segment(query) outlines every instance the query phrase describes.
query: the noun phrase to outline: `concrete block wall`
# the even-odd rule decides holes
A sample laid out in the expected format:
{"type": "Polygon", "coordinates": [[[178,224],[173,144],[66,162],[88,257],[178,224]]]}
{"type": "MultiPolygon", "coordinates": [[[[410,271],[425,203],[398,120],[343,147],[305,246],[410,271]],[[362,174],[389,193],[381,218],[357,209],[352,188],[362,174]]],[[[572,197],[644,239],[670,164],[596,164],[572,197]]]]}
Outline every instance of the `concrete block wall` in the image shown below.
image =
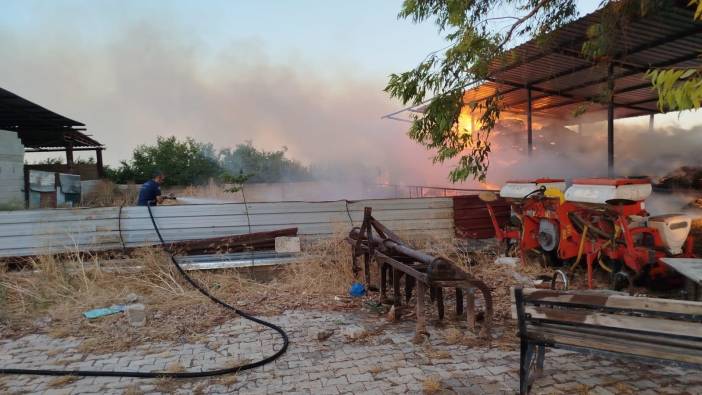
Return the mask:
{"type": "Polygon", "coordinates": [[[15,132],[0,130],[0,209],[19,208],[24,206],[23,180],[24,176],[23,168],[24,164],[24,147],[15,132]]]}

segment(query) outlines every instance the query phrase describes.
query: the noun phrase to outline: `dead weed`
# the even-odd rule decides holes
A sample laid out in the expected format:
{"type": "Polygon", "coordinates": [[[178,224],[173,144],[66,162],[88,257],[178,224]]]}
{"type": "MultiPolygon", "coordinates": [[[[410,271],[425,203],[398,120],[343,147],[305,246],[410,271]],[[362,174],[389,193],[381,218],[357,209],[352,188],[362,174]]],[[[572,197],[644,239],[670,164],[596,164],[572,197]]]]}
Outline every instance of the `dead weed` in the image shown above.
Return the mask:
{"type": "Polygon", "coordinates": [[[439,376],[428,376],[423,380],[422,385],[423,393],[428,395],[439,393],[442,389],[442,384],[439,376]]]}
{"type": "Polygon", "coordinates": [[[66,375],[68,376],[59,376],[52,379],[47,384],[49,388],[60,388],[72,383],[80,379],[76,376],[66,375]]]}

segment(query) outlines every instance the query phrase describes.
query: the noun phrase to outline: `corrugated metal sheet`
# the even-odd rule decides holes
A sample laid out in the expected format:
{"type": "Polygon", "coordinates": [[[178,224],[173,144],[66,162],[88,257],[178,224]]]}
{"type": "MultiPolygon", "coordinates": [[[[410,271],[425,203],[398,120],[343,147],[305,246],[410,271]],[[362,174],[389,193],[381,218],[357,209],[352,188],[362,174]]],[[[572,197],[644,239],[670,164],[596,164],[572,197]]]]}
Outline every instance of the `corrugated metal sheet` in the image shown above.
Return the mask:
{"type": "Polygon", "coordinates": [[[30,190],[34,192],[54,192],[56,187],[55,184],[55,173],[51,172],[41,171],[37,170],[33,170],[29,172],[29,180],[30,190]]]}
{"type": "MultiPolygon", "coordinates": [[[[385,199],[356,201],[247,203],[187,205],[153,207],[153,212],[165,241],[187,240],[232,235],[294,227],[298,227],[298,234],[304,237],[327,237],[348,232],[351,226],[361,226],[364,206],[373,207],[374,216],[390,228],[400,233],[415,235],[430,235],[438,237],[451,237],[453,233],[453,202],[451,198],[423,198],[419,199],[385,199]]],[[[123,240],[126,248],[157,244],[157,237],[145,207],[123,207],[121,215],[118,207],[105,208],[36,210],[0,212],[0,256],[23,256],[84,250],[101,250],[120,247],[123,240]]]]}
{"type": "MultiPolygon", "coordinates": [[[[510,50],[507,56],[491,64],[491,80],[465,92],[465,101],[481,100],[501,92],[503,104],[508,111],[523,113],[526,109],[526,86],[532,86],[534,115],[574,120],[573,111],[580,103],[596,101],[605,91],[607,75],[606,64],[593,62],[581,54],[582,45],[587,39],[587,29],[601,21],[602,9],[565,25],[551,33],[546,40],[533,39],[510,50]]],[[[699,54],[702,43],[702,23],[693,19],[694,7],[689,7],[686,0],[671,0],[667,7],[640,18],[632,18],[623,25],[617,40],[612,43],[614,56],[614,99],[616,107],[615,118],[619,118],[658,113],[657,101],[658,97],[645,74],[646,70],[657,67],[674,67],[699,68],[702,64],[699,54]]],[[[606,111],[605,104],[590,103],[589,112],[606,111]]]]}
{"type": "MultiPolygon", "coordinates": [[[[485,202],[481,201],[477,195],[465,195],[453,197],[455,233],[459,237],[482,239],[490,238],[495,236],[494,229],[485,202]]],[[[504,199],[500,199],[490,203],[494,210],[499,224],[502,226],[509,220],[510,212],[510,207],[504,199]]]]}
{"type": "Polygon", "coordinates": [[[79,175],[71,174],[59,173],[59,180],[61,192],[65,194],[81,194],[81,178],[79,175]]]}

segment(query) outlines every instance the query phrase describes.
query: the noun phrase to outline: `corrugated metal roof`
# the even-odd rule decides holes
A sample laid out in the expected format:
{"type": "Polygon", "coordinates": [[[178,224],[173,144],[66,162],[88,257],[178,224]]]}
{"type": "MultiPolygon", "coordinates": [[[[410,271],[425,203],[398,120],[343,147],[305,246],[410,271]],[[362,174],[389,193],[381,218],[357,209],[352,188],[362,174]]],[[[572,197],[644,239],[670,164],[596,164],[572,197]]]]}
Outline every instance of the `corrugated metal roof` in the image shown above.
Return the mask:
{"type": "Polygon", "coordinates": [[[99,147],[103,145],[82,132],[85,128],[84,124],[56,113],[4,89],[0,88],[0,129],[17,132],[25,147],[38,149],[43,148],[61,148],[71,145],[75,147],[99,147]]]}
{"type": "MultiPolygon", "coordinates": [[[[489,81],[465,92],[466,101],[485,99],[497,93],[501,94],[505,109],[510,112],[523,113],[527,110],[527,86],[532,89],[532,109],[535,116],[566,119],[572,118],[574,109],[583,103],[595,101],[606,90],[607,76],[607,64],[591,62],[582,55],[580,50],[585,40],[588,27],[599,22],[602,11],[598,10],[551,33],[544,44],[532,40],[513,49],[503,60],[494,63],[489,81]]],[[[652,15],[631,21],[622,28],[622,34],[615,44],[613,65],[615,117],[619,118],[658,113],[657,94],[644,75],[645,71],[657,67],[701,67],[702,63],[699,57],[702,47],[702,24],[693,20],[693,9],[686,6],[686,1],[672,1],[669,7],[652,15]]],[[[588,111],[606,111],[606,104],[591,103],[588,111]]]]}

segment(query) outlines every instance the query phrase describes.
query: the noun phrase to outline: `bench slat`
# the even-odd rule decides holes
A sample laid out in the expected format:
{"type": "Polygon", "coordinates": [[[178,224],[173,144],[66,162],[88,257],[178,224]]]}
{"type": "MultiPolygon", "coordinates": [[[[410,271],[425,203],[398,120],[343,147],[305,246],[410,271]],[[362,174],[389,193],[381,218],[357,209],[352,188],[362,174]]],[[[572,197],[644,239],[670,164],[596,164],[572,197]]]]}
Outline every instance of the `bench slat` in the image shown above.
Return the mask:
{"type": "Polygon", "coordinates": [[[548,323],[541,322],[537,324],[528,324],[527,326],[532,332],[536,333],[545,328],[550,330],[557,329],[568,333],[581,334],[585,336],[589,335],[602,336],[606,338],[627,340],[647,344],[654,344],[662,346],[669,346],[673,348],[681,348],[685,350],[696,350],[702,353],[702,340],[689,339],[685,339],[657,334],[651,334],[636,332],[623,332],[616,329],[611,329],[600,327],[587,327],[583,326],[575,327],[566,324],[548,323]]]}
{"type": "Polygon", "coordinates": [[[616,294],[608,294],[601,292],[596,293],[579,291],[559,291],[529,288],[522,291],[528,303],[538,301],[555,302],[559,303],[594,306],[600,306],[609,308],[626,309],[645,311],[702,316],[702,303],[693,301],[677,300],[656,298],[640,297],[634,297],[616,294]]]}
{"type": "Polygon", "coordinates": [[[530,314],[532,319],[542,319],[577,324],[583,324],[622,329],[643,331],[663,334],[693,337],[702,339],[702,324],[698,323],[676,320],[630,316],[610,314],[581,310],[567,310],[555,308],[541,307],[525,305],[525,313],[530,314]]]}
{"type": "Polygon", "coordinates": [[[698,349],[679,347],[672,347],[668,345],[651,344],[646,342],[621,339],[606,335],[588,334],[567,329],[560,329],[548,326],[529,326],[528,333],[530,339],[550,344],[563,345],[585,349],[591,349],[630,355],[702,365],[702,351],[698,349]]]}

